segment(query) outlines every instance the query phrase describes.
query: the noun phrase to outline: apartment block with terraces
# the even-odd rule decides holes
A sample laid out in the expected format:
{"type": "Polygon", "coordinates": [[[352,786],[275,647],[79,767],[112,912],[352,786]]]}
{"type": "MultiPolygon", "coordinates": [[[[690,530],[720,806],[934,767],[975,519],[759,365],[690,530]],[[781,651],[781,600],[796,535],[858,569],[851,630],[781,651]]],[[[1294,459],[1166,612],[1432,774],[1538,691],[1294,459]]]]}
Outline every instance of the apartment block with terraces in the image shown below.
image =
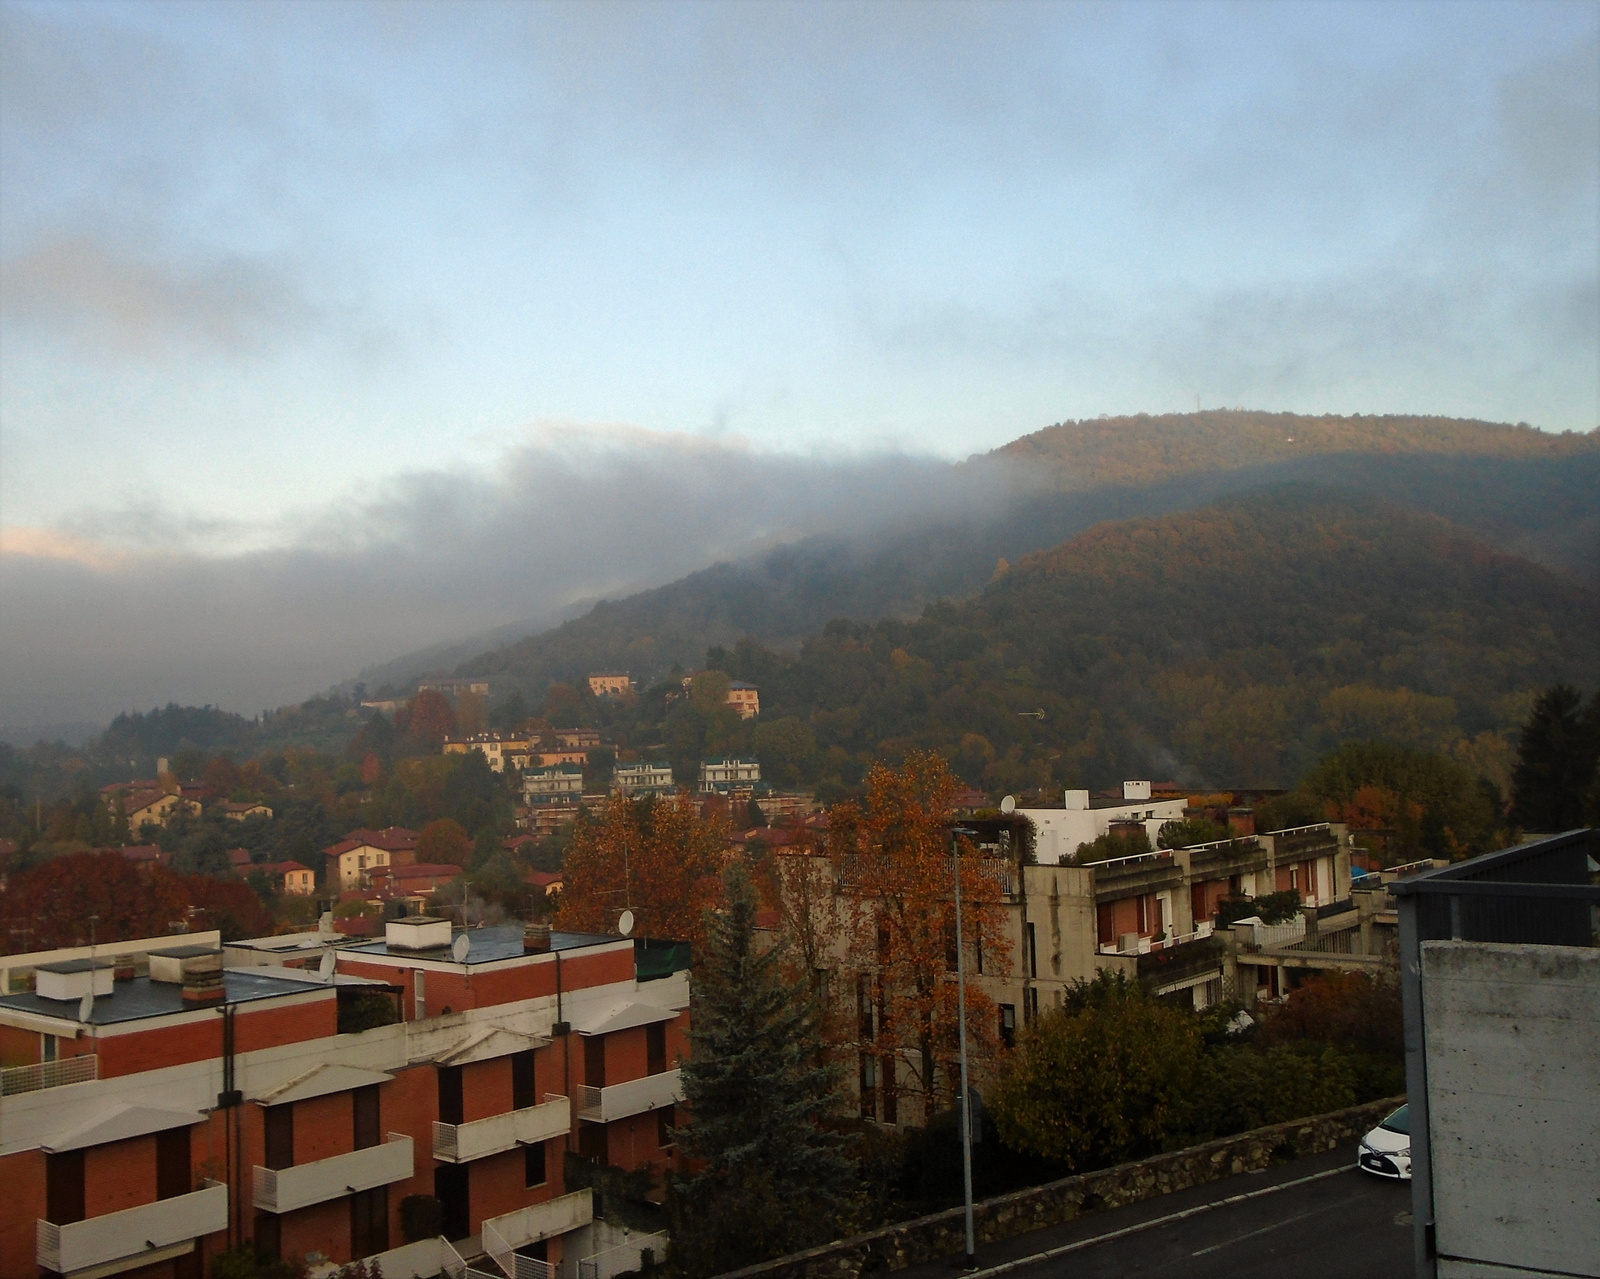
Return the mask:
{"type": "Polygon", "coordinates": [[[0,958],[0,1179],[9,1191],[0,1207],[0,1278],[203,1279],[220,1253],[246,1247],[323,1273],[352,1261],[377,1259],[386,1279],[462,1274],[467,1266],[511,1279],[578,1279],[638,1268],[648,1236],[623,1247],[593,1211],[594,1193],[566,1184],[569,1150],[631,1170],[672,1166],[680,1058],[687,1052],[687,948],[518,926],[459,930],[440,918],[390,920],[382,940],[331,947],[321,938],[231,967],[250,948],[223,950],[217,932],[0,958]]]}

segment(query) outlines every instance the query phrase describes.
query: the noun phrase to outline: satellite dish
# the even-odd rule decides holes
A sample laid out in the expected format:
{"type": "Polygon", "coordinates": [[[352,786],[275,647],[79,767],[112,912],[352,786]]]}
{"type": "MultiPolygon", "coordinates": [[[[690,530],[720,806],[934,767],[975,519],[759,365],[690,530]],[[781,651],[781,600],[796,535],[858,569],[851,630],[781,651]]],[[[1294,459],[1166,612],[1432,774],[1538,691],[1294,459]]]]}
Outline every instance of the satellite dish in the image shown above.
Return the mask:
{"type": "Polygon", "coordinates": [[[1000,810],[1004,815],[1009,815],[1015,812],[1016,806],[1016,802],[1013,796],[1007,795],[1002,800],[1000,806],[1000,810]]]}
{"type": "Polygon", "coordinates": [[[336,967],[336,956],[332,950],[326,950],[323,955],[318,968],[319,974],[324,981],[331,981],[336,967]]]}
{"type": "Polygon", "coordinates": [[[471,942],[470,938],[465,932],[456,937],[452,945],[452,956],[455,962],[464,964],[470,950],[471,942]]]}
{"type": "Polygon", "coordinates": [[[618,932],[625,937],[631,935],[635,925],[635,919],[633,911],[624,909],[621,914],[618,921],[618,932]]]}
{"type": "Polygon", "coordinates": [[[92,1013],[94,1002],[94,996],[92,991],[84,994],[80,1001],[78,1013],[78,1021],[87,1023],[92,1013]]]}

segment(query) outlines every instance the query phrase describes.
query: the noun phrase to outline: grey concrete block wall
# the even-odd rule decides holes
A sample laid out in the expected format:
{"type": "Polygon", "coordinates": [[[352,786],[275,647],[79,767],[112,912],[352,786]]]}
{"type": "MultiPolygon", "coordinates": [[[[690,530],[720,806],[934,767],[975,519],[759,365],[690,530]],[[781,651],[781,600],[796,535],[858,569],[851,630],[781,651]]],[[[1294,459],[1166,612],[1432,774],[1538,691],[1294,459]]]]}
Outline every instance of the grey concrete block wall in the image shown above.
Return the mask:
{"type": "Polygon", "coordinates": [[[1600,950],[1570,947],[1432,940],[1421,947],[1436,1246],[1440,1279],[1453,1279],[1513,1273],[1600,1276],[1600,950]]]}

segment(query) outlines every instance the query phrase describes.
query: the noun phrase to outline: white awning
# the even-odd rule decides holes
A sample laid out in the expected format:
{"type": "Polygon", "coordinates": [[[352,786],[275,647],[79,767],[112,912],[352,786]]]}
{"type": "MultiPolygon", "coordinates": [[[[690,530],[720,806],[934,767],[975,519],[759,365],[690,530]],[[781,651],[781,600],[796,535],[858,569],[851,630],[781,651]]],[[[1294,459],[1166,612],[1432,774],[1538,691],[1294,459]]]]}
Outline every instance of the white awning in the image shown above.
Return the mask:
{"type": "Polygon", "coordinates": [[[318,1066],[275,1088],[251,1099],[263,1105],[276,1105],[313,1098],[389,1081],[394,1077],[390,1074],[343,1065],[326,1064],[318,1066]]]}
{"type": "Polygon", "coordinates": [[[581,1035],[599,1035],[675,1019],[678,1014],[677,1010],[640,1002],[624,1001],[600,1009],[573,1023],[573,1029],[581,1035]]]}
{"type": "Polygon", "coordinates": [[[204,1116],[194,1112],[176,1111],[124,1103],[101,1108],[56,1136],[40,1143],[40,1148],[48,1153],[58,1153],[146,1135],[174,1128],[190,1126],[204,1121],[204,1116]]]}
{"type": "Polygon", "coordinates": [[[550,1040],[539,1036],[526,1035],[497,1026],[479,1030],[458,1041],[453,1045],[433,1055],[432,1060],[439,1065],[457,1066],[496,1058],[549,1045],[550,1040]]]}

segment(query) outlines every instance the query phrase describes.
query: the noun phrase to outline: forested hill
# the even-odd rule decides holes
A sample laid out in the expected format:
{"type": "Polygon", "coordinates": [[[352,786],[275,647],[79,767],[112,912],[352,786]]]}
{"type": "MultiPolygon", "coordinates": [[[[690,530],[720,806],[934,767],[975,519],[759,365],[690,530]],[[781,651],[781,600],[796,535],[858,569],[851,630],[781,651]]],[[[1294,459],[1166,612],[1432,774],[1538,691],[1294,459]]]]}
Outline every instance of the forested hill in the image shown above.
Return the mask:
{"type": "Polygon", "coordinates": [[[1346,491],[1289,485],[1227,498],[1190,513],[1100,525],[1053,550],[1025,559],[969,601],[935,603],[917,622],[835,623],[793,657],[744,644],[726,659],[730,675],[760,683],[764,712],[748,743],[785,770],[833,775],[844,783],[870,757],[926,745],[949,753],[967,777],[997,791],[1075,780],[1104,786],[1123,776],[1158,775],[1194,785],[1287,785],[1339,741],[1377,737],[1452,752],[1483,774],[1504,777],[1509,735],[1524,718],[1534,691],[1560,679],[1588,689],[1600,681],[1600,595],[1468,537],[1446,523],[1346,491]]]}
{"type": "Polygon", "coordinates": [[[647,684],[678,666],[693,670],[708,647],[750,638],[774,646],[792,646],[836,617],[871,623],[883,617],[914,618],[934,599],[967,596],[986,585],[1001,559],[1012,561],[1063,542],[1097,523],[1190,510],[1227,494],[1286,480],[1312,480],[1367,493],[1406,509],[1441,515],[1488,543],[1600,588],[1600,436],[1551,436],[1519,428],[1437,419],[1293,419],[1287,428],[1276,414],[1214,414],[1190,439],[1183,419],[1136,418],[1059,427],[1017,441],[1058,467],[1061,490],[1021,500],[991,513],[938,521],[849,544],[819,537],[736,564],[719,564],[666,586],[598,606],[580,618],[464,662],[457,673],[489,676],[501,689],[537,699],[551,682],[577,680],[588,670],[620,667],[647,684]],[[1331,423],[1307,438],[1351,451],[1273,453],[1251,422],[1269,422],[1284,432],[1331,423]],[[1117,481],[1085,490],[1085,476],[1117,481]]]}
{"type": "Polygon", "coordinates": [[[1441,417],[1396,415],[1313,416],[1232,409],[1182,414],[1118,416],[1059,423],[1020,438],[995,451],[994,456],[1020,459],[1053,476],[1058,489],[1078,491],[1113,485],[1143,484],[1171,477],[1250,468],[1328,454],[1422,454],[1524,461],[1559,459],[1600,455],[1600,430],[1586,434],[1541,432],[1525,424],[1512,425],[1441,417]]]}

